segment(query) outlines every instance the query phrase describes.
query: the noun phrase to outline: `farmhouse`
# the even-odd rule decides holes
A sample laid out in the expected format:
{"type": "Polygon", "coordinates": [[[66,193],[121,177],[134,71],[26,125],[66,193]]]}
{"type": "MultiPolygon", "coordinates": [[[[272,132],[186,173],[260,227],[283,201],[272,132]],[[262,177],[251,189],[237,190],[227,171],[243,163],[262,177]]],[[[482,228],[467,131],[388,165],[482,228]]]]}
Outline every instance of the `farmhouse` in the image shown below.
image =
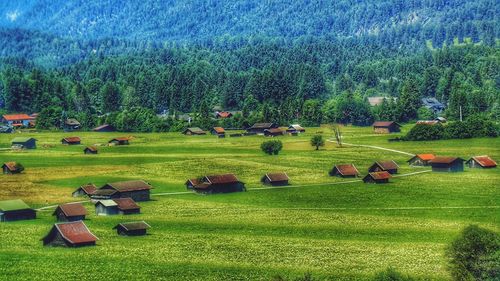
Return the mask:
{"type": "Polygon", "coordinates": [[[379,184],[384,183],[388,183],[390,178],[392,177],[390,173],[386,171],[382,171],[378,172],[374,172],[370,173],[363,178],[363,182],[366,183],[375,183],[379,184]]]}
{"type": "Polygon", "coordinates": [[[220,112],[216,112],[215,117],[219,119],[222,119],[229,118],[233,117],[233,114],[230,112],[226,111],[222,111],[220,112]]]}
{"type": "Polygon", "coordinates": [[[446,109],[446,106],[440,102],[435,98],[431,97],[426,97],[428,98],[423,98],[421,99],[422,103],[423,106],[430,110],[435,114],[439,114],[440,113],[446,109]]]}
{"type": "Polygon", "coordinates": [[[407,161],[411,166],[427,166],[429,165],[429,161],[435,158],[435,155],[433,154],[418,154],[416,155],[407,161]]]}
{"type": "Polygon", "coordinates": [[[30,127],[36,119],[36,117],[33,117],[26,114],[12,114],[8,115],[3,115],[2,118],[2,123],[12,127],[30,127]]]}
{"type": "Polygon", "coordinates": [[[330,176],[336,176],[346,178],[359,176],[360,174],[356,167],[352,164],[342,164],[340,165],[335,165],[330,172],[329,171],[330,176]]]}
{"type": "Polygon", "coordinates": [[[23,220],[36,219],[36,211],[29,207],[24,201],[18,199],[16,200],[12,200],[0,201],[0,222],[12,221],[23,220]]]}
{"type": "Polygon", "coordinates": [[[27,137],[17,137],[12,140],[12,146],[15,147],[19,147],[25,149],[36,149],[36,139],[27,137]]]}
{"type": "Polygon", "coordinates": [[[378,121],[373,124],[374,132],[380,134],[387,134],[391,133],[400,132],[400,129],[401,125],[396,122],[390,121],[378,121]]]}
{"type": "Polygon", "coordinates": [[[390,161],[378,161],[373,164],[368,170],[370,172],[375,172],[386,171],[390,173],[391,174],[397,174],[399,166],[398,167],[397,163],[392,160],[388,160],[390,161]]]}
{"type": "Polygon", "coordinates": [[[95,203],[96,213],[98,215],[114,215],[121,214],[123,215],[136,214],[140,213],[140,206],[136,204],[134,200],[130,198],[116,198],[118,199],[105,200],[101,200],[95,203]]]}
{"type": "Polygon", "coordinates": [[[17,174],[22,172],[23,170],[24,172],[24,167],[20,164],[16,162],[7,162],[2,165],[3,174],[17,174]]]}
{"type": "Polygon", "coordinates": [[[138,221],[140,222],[133,222],[121,223],[112,228],[117,230],[117,234],[127,236],[141,236],[146,235],[147,231],[147,229],[151,227],[150,225],[143,221],[138,221]]]}
{"type": "Polygon", "coordinates": [[[114,132],[115,130],[115,128],[113,126],[106,124],[99,126],[93,129],[94,132],[114,132]]]}
{"type": "Polygon", "coordinates": [[[65,120],[64,125],[64,130],[67,131],[72,131],[80,129],[81,125],[81,123],[77,120],[73,118],[69,118],[65,120]]]}
{"type": "Polygon", "coordinates": [[[247,132],[251,133],[260,134],[264,134],[264,131],[267,130],[278,128],[278,125],[274,123],[257,123],[247,129],[247,132]]]}
{"type": "Polygon", "coordinates": [[[79,145],[81,143],[81,139],[78,137],[67,137],[62,139],[61,142],[64,145],[79,145]]]}
{"type": "Polygon", "coordinates": [[[135,201],[150,201],[150,191],[152,188],[152,186],[144,181],[140,180],[134,180],[132,181],[127,181],[111,183],[107,183],[93,194],[91,196],[92,199],[103,199],[126,198],[131,198],[135,201]]]}
{"type": "Polygon", "coordinates": [[[214,193],[218,193],[241,192],[246,190],[243,182],[239,181],[237,177],[233,174],[225,174],[223,175],[218,175],[206,176],[200,179],[191,179],[186,182],[186,187],[197,192],[202,193],[207,193],[209,194],[214,193]]]}
{"type": "Polygon", "coordinates": [[[112,145],[129,145],[130,137],[117,137],[119,138],[115,138],[109,141],[108,143],[112,145]]]}
{"type": "Polygon", "coordinates": [[[57,246],[72,247],[91,246],[95,245],[98,238],[93,234],[90,231],[85,224],[81,221],[74,222],[56,223],[52,228],[48,234],[42,239],[44,246],[57,246]]]}
{"type": "Polygon", "coordinates": [[[435,158],[429,161],[429,163],[432,167],[432,171],[437,172],[460,172],[464,171],[464,160],[460,158],[454,157],[450,157],[436,156],[435,158]]]}
{"type": "Polygon", "coordinates": [[[86,147],[83,151],[84,151],[84,154],[98,154],[98,150],[96,146],[90,146],[86,147]]]}
{"type": "Polygon", "coordinates": [[[279,128],[273,128],[271,129],[265,129],[264,131],[264,135],[267,136],[275,137],[278,136],[283,136],[284,134],[284,132],[279,128]]]}
{"type": "Polygon", "coordinates": [[[305,131],[305,129],[298,124],[292,124],[294,125],[290,125],[286,131],[287,131],[287,133],[293,134],[304,133],[305,131]]]}
{"type": "Polygon", "coordinates": [[[56,216],[57,220],[62,222],[69,221],[76,221],[85,220],[85,216],[87,215],[87,211],[83,205],[84,204],[78,203],[69,203],[67,204],[59,205],[54,212],[53,215],[56,216]]]}
{"type": "Polygon", "coordinates": [[[183,132],[184,135],[206,135],[206,132],[201,129],[202,128],[196,127],[191,127],[193,128],[188,128],[185,130],[183,132]]]}
{"type": "Polygon", "coordinates": [[[225,136],[225,129],[221,127],[214,127],[213,129],[212,127],[211,134],[219,136],[219,137],[224,136],[225,136]]]}
{"type": "Polygon", "coordinates": [[[470,158],[466,163],[469,167],[470,168],[493,168],[497,167],[497,164],[493,159],[488,156],[477,156],[470,158]]]}
{"type": "Polygon", "coordinates": [[[277,173],[268,173],[261,178],[261,182],[266,185],[277,186],[284,186],[289,185],[289,179],[288,175],[284,172],[279,172],[277,173]]]}
{"type": "Polygon", "coordinates": [[[97,189],[97,188],[94,184],[90,183],[88,183],[88,184],[80,186],[77,190],[75,190],[72,194],[73,197],[85,196],[89,196],[93,194],[97,189]]]}

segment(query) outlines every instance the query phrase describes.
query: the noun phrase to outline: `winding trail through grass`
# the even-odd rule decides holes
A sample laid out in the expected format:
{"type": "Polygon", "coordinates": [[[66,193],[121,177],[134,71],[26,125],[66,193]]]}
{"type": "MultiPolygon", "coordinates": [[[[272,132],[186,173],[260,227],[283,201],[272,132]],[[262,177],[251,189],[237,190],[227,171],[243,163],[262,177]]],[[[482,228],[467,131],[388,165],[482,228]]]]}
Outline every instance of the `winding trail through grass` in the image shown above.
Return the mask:
{"type": "MultiPolygon", "coordinates": [[[[359,147],[373,148],[374,149],[383,150],[393,152],[410,156],[415,156],[415,154],[410,153],[398,150],[386,148],[378,146],[369,145],[355,144],[347,143],[343,142],[342,145],[354,146],[359,147]]],[[[330,139],[329,138],[328,142],[336,143],[337,142],[330,139]]]]}

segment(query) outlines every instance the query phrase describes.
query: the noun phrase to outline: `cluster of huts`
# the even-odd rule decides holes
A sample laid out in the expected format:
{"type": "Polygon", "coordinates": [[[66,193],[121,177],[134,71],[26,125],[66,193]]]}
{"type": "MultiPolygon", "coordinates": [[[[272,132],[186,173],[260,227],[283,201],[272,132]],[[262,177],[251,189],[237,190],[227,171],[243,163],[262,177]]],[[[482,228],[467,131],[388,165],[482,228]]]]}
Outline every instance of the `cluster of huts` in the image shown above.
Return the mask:
{"type": "MultiPolygon", "coordinates": [[[[301,133],[305,132],[304,128],[297,124],[290,125],[286,130],[280,128],[277,124],[273,123],[257,123],[252,126],[246,129],[244,133],[237,133],[229,134],[229,137],[237,137],[255,135],[262,135],[270,137],[282,136],[286,134],[296,136],[301,133]]],[[[207,135],[207,132],[202,129],[198,127],[192,127],[188,128],[182,132],[185,135],[193,136],[196,135],[207,135]]],[[[220,138],[226,138],[226,130],[221,127],[213,127],[209,132],[210,134],[218,136],[220,138]]]]}

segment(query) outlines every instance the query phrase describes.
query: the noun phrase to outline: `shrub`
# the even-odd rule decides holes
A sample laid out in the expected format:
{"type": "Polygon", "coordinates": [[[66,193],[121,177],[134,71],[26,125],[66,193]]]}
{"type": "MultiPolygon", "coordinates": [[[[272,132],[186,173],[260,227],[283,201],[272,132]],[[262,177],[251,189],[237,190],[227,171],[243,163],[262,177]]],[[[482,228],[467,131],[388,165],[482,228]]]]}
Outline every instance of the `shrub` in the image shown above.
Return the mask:
{"type": "Polygon", "coordinates": [[[323,136],[319,135],[316,135],[311,138],[311,146],[317,147],[316,148],[316,150],[319,150],[319,146],[320,147],[325,145],[325,140],[324,142],[323,136]]]}
{"type": "Polygon", "coordinates": [[[458,238],[455,239],[447,250],[447,254],[450,259],[450,268],[452,276],[456,280],[496,280],[500,274],[500,235],[492,231],[472,225],[462,230],[458,238]]]}
{"type": "Polygon", "coordinates": [[[403,139],[405,140],[412,141],[437,140],[443,138],[443,126],[440,124],[433,125],[421,124],[417,124],[411,129],[403,139]]]}
{"type": "Polygon", "coordinates": [[[281,141],[277,140],[270,140],[272,141],[267,141],[262,143],[261,146],[262,151],[267,154],[272,155],[278,155],[281,150],[283,146],[281,141]]]}

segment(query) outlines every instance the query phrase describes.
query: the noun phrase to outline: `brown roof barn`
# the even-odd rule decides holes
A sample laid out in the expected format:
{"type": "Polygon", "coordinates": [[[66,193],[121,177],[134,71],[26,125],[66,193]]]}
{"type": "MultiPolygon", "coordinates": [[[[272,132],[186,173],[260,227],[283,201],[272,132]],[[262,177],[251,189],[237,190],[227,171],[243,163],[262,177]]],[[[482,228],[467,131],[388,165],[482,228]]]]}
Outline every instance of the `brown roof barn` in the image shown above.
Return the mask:
{"type": "Polygon", "coordinates": [[[464,160],[461,158],[456,157],[452,157],[436,156],[435,158],[429,161],[429,163],[432,167],[432,171],[437,172],[463,172],[464,170],[464,160]]]}
{"type": "Polygon", "coordinates": [[[264,134],[264,132],[267,128],[268,130],[271,129],[278,128],[278,125],[274,123],[257,123],[247,129],[247,132],[252,133],[260,134],[264,134]]]}
{"type": "Polygon", "coordinates": [[[374,132],[377,133],[381,134],[385,134],[397,132],[400,132],[400,128],[401,126],[399,123],[391,121],[378,121],[373,123],[374,132]]]}
{"type": "Polygon", "coordinates": [[[115,128],[113,126],[106,124],[99,126],[93,129],[93,131],[98,132],[114,132],[115,130],[115,128]]]}
{"type": "Polygon", "coordinates": [[[225,129],[221,127],[214,127],[213,129],[212,127],[211,134],[216,135],[220,135],[218,136],[225,135],[225,129]]]}
{"type": "Polygon", "coordinates": [[[470,168],[493,168],[497,167],[497,163],[491,158],[489,156],[483,155],[485,156],[475,156],[470,158],[466,163],[470,168]]]}
{"type": "Polygon", "coordinates": [[[294,125],[290,125],[286,131],[289,133],[301,133],[305,132],[305,129],[301,126],[297,124],[292,124],[294,125]]]}
{"type": "Polygon", "coordinates": [[[342,164],[340,165],[335,165],[330,172],[329,171],[330,176],[339,176],[344,178],[349,177],[356,177],[360,175],[360,174],[356,167],[352,164],[342,164]]]}
{"type": "Polygon", "coordinates": [[[89,196],[93,194],[97,189],[97,188],[94,184],[90,183],[88,183],[88,184],[80,186],[77,190],[75,190],[72,194],[73,197],[84,196],[89,196]]]}
{"type": "Polygon", "coordinates": [[[91,198],[96,199],[103,199],[126,198],[131,198],[135,201],[150,201],[150,190],[154,188],[149,184],[142,180],[133,180],[131,181],[125,181],[112,183],[108,183],[103,186],[98,190],[91,195],[91,198]]]}
{"type": "Polygon", "coordinates": [[[266,185],[277,186],[284,186],[289,185],[289,179],[288,175],[284,172],[278,172],[276,173],[268,173],[261,178],[261,182],[266,185]]]}
{"type": "Polygon", "coordinates": [[[121,214],[123,215],[136,214],[140,213],[140,206],[135,203],[135,201],[130,198],[116,198],[118,199],[105,200],[101,200],[95,203],[96,211],[96,215],[114,215],[121,214]]]}
{"type": "Polygon", "coordinates": [[[24,166],[16,162],[7,162],[2,165],[3,174],[17,174],[22,172],[23,170],[24,172],[24,166]]]}
{"type": "Polygon", "coordinates": [[[130,143],[131,137],[118,137],[113,139],[108,142],[109,144],[118,145],[129,145],[130,143]]]}
{"type": "Polygon", "coordinates": [[[61,140],[61,143],[65,145],[79,145],[81,143],[81,139],[78,137],[66,137],[61,140]]]}
{"type": "Polygon", "coordinates": [[[77,247],[95,245],[98,238],[93,234],[90,231],[85,224],[81,221],[75,221],[77,222],[56,223],[52,228],[48,234],[42,239],[44,247],[47,245],[52,246],[77,247]]]}
{"type": "Polygon", "coordinates": [[[196,127],[191,127],[193,128],[188,128],[185,130],[183,132],[184,135],[206,135],[206,132],[201,129],[202,128],[196,127]]]}
{"type": "Polygon", "coordinates": [[[98,154],[98,150],[96,146],[87,146],[84,150],[84,154],[98,154]]]}
{"type": "Polygon", "coordinates": [[[74,221],[85,220],[85,216],[87,215],[87,211],[83,205],[82,203],[69,203],[67,204],[59,205],[54,212],[53,215],[56,216],[57,220],[62,222],[67,221],[74,221]]]}
{"type": "Polygon", "coordinates": [[[392,160],[388,160],[390,161],[378,161],[373,164],[368,170],[369,172],[373,172],[386,171],[390,173],[391,174],[397,174],[399,166],[398,167],[397,163],[392,160]]]}
{"type": "Polygon", "coordinates": [[[378,172],[374,172],[370,173],[363,178],[363,182],[366,183],[378,183],[376,184],[384,183],[388,183],[390,178],[392,177],[390,173],[386,171],[382,171],[378,172]]]}
{"type": "Polygon", "coordinates": [[[120,235],[131,236],[139,236],[146,235],[147,231],[151,226],[145,222],[143,221],[139,221],[137,222],[133,222],[121,223],[115,226],[113,229],[116,229],[118,234],[120,235]]]}
{"type": "Polygon", "coordinates": [[[265,129],[264,131],[264,135],[267,136],[275,137],[276,136],[280,136],[284,135],[284,131],[283,131],[279,128],[274,128],[270,129],[265,129]]]}
{"type": "Polygon", "coordinates": [[[246,190],[243,182],[239,181],[239,179],[233,174],[225,174],[221,175],[216,175],[206,176],[202,178],[191,179],[186,182],[186,187],[191,190],[201,193],[209,194],[214,193],[219,193],[240,192],[246,190]]]}
{"type": "Polygon", "coordinates": [[[433,154],[418,154],[416,155],[407,161],[411,166],[427,166],[429,165],[429,161],[435,158],[435,155],[433,154]]]}

